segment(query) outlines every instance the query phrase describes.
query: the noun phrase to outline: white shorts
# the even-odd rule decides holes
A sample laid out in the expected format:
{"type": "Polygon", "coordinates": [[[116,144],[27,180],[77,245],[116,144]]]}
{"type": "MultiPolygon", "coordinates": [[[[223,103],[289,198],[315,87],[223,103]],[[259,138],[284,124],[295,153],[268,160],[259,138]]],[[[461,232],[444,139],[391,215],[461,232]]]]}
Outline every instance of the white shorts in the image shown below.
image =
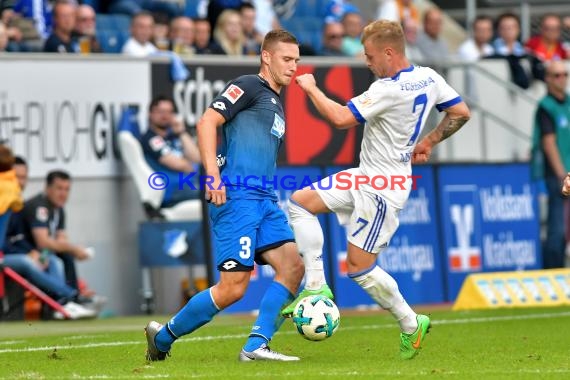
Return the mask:
{"type": "MultiPolygon", "coordinates": [[[[368,252],[377,254],[387,247],[391,238],[399,226],[398,214],[400,210],[391,206],[379,195],[362,190],[357,190],[353,188],[347,190],[337,188],[336,173],[320,181],[321,185],[313,185],[327,207],[336,214],[340,224],[346,228],[347,240],[354,245],[368,252]]],[[[361,175],[358,167],[342,171],[357,175],[361,175]]]]}

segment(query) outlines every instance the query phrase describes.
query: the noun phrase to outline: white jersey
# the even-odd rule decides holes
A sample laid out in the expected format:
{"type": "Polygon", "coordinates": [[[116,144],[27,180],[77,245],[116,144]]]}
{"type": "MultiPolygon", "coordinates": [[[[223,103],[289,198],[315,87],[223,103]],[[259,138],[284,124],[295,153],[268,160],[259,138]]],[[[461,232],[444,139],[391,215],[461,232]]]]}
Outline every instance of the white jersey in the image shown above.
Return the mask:
{"type": "MultiPolygon", "coordinates": [[[[411,173],[411,163],[412,153],[429,114],[434,105],[441,111],[462,101],[457,92],[449,86],[443,78],[431,68],[418,66],[411,66],[390,78],[377,79],[365,92],[349,101],[347,105],[358,121],[365,123],[360,156],[360,171],[370,179],[369,184],[362,186],[363,190],[378,194],[394,207],[402,209],[408,197],[412,186],[411,173]],[[405,179],[405,185],[400,184],[405,179]]],[[[415,181],[420,184],[421,177],[415,181]]]]}

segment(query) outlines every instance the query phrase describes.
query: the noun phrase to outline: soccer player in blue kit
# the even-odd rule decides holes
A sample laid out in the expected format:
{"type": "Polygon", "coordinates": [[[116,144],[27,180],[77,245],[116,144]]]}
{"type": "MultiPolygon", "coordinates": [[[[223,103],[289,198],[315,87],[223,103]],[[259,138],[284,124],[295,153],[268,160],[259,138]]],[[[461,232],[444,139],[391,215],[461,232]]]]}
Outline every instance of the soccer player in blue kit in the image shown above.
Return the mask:
{"type": "Polygon", "coordinates": [[[279,94],[282,87],[288,85],[295,74],[299,57],[298,42],[294,36],[282,29],[267,33],[261,48],[261,65],[259,74],[242,76],[230,81],[222,93],[214,99],[197,124],[198,144],[209,183],[205,186],[206,196],[210,203],[210,214],[215,242],[216,266],[220,273],[219,283],[195,295],[165,326],[153,320],[145,327],[147,346],[146,358],[151,361],[164,360],[175,340],[194,331],[211,320],[217,313],[242,298],[247,288],[254,263],[271,265],[275,272],[274,279],[261,300],[258,317],[239,356],[240,361],[264,360],[295,361],[298,357],[281,354],[270,349],[268,343],[284,320],[280,313],[281,309],[292,301],[304,274],[304,265],[298,253],[293,234],[285,215],[278,205],[274,190],[266,179],[274,177],[277,157],[285,132],[284,113],[279,94]],[[222,127],[222,143],[220,155],[216,153],[217,128],[222,127]]]}

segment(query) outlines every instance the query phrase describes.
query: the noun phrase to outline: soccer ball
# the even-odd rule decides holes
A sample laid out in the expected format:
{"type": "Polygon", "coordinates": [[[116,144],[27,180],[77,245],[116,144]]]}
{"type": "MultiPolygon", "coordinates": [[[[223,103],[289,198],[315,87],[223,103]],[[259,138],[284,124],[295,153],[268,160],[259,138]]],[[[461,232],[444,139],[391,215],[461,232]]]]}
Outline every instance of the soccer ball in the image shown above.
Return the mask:
{"type": "Polygon", "coordinates": [[[314,295],[303,298],[295,307],[292,320],[295,325],[298,332],[305,338],[312,341],[320,341],[332,336],[339,326],[340,322],[340,314],[338,308],[332,300],[324,296],[318,295],[314,295]]]}

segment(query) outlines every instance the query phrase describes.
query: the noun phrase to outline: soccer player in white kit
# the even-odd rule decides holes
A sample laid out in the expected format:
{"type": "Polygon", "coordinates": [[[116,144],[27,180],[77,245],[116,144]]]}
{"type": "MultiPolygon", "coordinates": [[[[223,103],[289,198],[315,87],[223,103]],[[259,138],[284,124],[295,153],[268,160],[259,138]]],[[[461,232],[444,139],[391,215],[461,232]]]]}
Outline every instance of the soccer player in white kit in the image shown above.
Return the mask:
{"type": "Polygon", "coordinates": [[[364,28],[362,40],[364,46],[367,66],[379,78],[362,94],[342,105],[330,99],[318,88],[312,74],[299,75],[296,80],[322,116],[337,129],[348,129],[364,123],[364,129],[359,166],[333,175],[323,181],[325,186],[313,186],[294,192],[289,203],[290,220],[298,247],[305,263],[306,287],[294,302],[281,311],[284,316],[290,316],[299,300],[308,295],[319,294],[333,297],[325,279],[322,259],[323,233],[316,215],[331,211],[336,213],[340,223],[346,227],[348,246],[347,260],[349,276],[355,281],[383,308],[390,311],[400,325],[400,356],[405,359],[412,359],[417,353],[430,325],[430,317],[416,314],[403,298],[394,279],[377,265],[377,255],[387,246],[399,223],[398,214],[405,204],[413,184],[411,164],[428,161],[433,147],[459,130],[470,119],[469,109],[455,90],[451,88],[441,76],[430,68],[411,65],[405,55],[405,42],[402,28],[398,23],[380,19],[364,28]],[[430,111],[434,106],[446,114],[441,122],[419,142],[417,141],[430,111]]]}

